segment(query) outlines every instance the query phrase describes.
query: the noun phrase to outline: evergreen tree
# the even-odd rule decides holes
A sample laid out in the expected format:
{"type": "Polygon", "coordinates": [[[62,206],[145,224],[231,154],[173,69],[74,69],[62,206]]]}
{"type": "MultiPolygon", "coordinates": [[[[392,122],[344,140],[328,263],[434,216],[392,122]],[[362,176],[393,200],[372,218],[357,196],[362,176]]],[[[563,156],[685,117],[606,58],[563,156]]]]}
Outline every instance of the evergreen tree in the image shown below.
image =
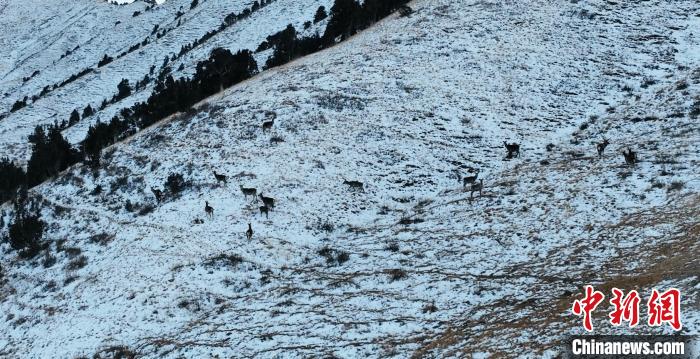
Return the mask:
{"type": "Polygon", "coordinates": [[[118,93],[116,99],[119,100],[123,99],[131,95],[131,88],[127,79],[122,79],[122,81],[118,84],[117,89],[118,87],[118,93]]]}
{"type": "Polygon", "coordinates": [[[94,114],[94,110],[89,103],[84,109],[82,114],[82,118],[86,118],[91,116],[94,114]]]}
{"type": "Polygon", "coordinates": [[[331,10],[331,16],[328,22],[324,36],[324,41],[329,45],[335,43],[336,39],[340,38],[341,41],[355,34],[358,29],[358,19],[361,9],[360,5],[354,0],[336,0],[331,10]]]}
{"type": "Polygon", "coordinates": [[[46,224],[41,220],[39,210],[35,208],[29,209],[30,205],[27,200],[26,194],[20,195],[16,200],[14,206],[15,213],[13,222],[9,226],[8,237],[10,245],[14,250],[20,251],[21,257],[30,258],[36,256],[41,249],[41,241],[46,224]]]}
{"type": "Polygon", "coordinates": [[[1,204],[13,198],[17,190],[26,184],[26,175],[23,169],[15,164],[7,158],[0,159],[0,204],[1,204]]]}
{"type": "Polygon", "coordinates": [[[71,114],[69,120],[68,125],[71,126],[79,122],[80,118],[80,115],[76,108],[74,109],[71,114]]]}
{"type": "Polygon", "coordinates": [[[79,158],[77,153],[63,137],[57,124],[48,128],[48,134],[42,126],[37,126],[34,133],[30,137],[30,141],[33,145],[31,157],[27,165],[27,183],[30,188],[41,183],[48,178],[54,176],[71,165],[77,162],[79,158]]]}
{"type": "Polygon", "coordinates": [[[317,10],[314,17],[313,22],[316,23],[317,23],[327,18],[328,15],[324,6],[320,6],[317,10]]]}

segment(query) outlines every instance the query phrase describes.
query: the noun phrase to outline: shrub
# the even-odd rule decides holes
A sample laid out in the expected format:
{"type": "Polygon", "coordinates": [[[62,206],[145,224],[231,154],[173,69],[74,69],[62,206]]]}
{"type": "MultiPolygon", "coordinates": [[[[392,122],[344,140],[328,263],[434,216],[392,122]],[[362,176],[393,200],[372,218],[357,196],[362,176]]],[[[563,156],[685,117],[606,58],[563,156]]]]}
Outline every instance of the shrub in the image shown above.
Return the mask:
{"type": "Polygon", "coordinates": [[[169,175],[165,184],[165,187],[169,194],[173,196],[177,196],[188,186],[184,179],[182,175],[178,173],[173,173],[169,175]]]}
{"type": "Polygon", "coordinates": [[[15,112],[27,106],[27,97],[26,97],[22,100],[17,100],[13,105],[10,110],[10,112],[15,112]]]}
{"type": "Polygon", "coordinates": [[[87,265],[87,257],[83,255],[80,255],[80,256],[72,260],[66,265],[65,269],[71,271],[79,270],[87,265]]]}
{"type": "Polygon", "coordinates": [[[407,274],[404,270],[400,269],[392,269],[387,271],[390,277],[391,281],[395,281],[400,280],[407,278],[407,274]]]}
{"type": "Polygon", "coordinates": [[[325,246],[320,249],[316,252],[321,256],[324,257],[328,266],[342,265],[349,260],[350,256],[348,252],[333,249],[327,246],[325,246]]]}
{"type": "Polygon", "coordinates": [[[103,58],[98,62],[98,67],[102,67],[112,62],[113,60],[114,59],[106,54],[105,54],[103,58]]]}

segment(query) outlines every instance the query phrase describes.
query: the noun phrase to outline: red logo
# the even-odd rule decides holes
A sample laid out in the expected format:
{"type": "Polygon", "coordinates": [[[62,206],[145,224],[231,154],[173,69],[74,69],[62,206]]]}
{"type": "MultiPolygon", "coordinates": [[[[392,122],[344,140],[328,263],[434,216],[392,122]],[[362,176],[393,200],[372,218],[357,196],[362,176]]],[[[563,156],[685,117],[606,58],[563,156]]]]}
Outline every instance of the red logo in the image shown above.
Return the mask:
{"type": "Polygon", "coordinates": [[[597,291],[596,292],[592,286],[589,285],[585,287],[585,297],[581,300],[576,300],[573,304],[572,311],[575,315],[579,316],[583,315],[583,325],[585,329],[589,332],[593,330],[591,315],[596,308],[603,300],[605,296],[602,292],[597,291]]]}
{"type": "Polygon", "coordinates": [[[629,327],[635,327],[639,322],[639,306],[640,298],[638,292],[634,290],[630,291],[626,297],[623,297],[623,291],[614,287],[612,290],[614,296],[609,302],[614,306],[614,310],[609,315],[611,324],[615,326],[619,326],[623,320],[629,322],[629,327]]]}
{"type": "MultiPolygon", "coordinates": [[[[651,295],[647,302],[648,326],[660,326],[666,323],[670,325],[676,332],[682,329],[680,310],[680,290],[672,288],[662,293],[655,289],[652,290],[651,295]]],[[[635,327],[640,322],[639,307],[641,300],[639,293],[633,289],[625,296],[623,291],[617,288],[612,289],[613,296],[609,302],[614,308],[608,315],[613,326],[620,326],[624,322],[628,322],[629,327],[635,327]]],[[[593,331],[592,314],[603,301],[606,295],[590,286],[586,285],[583,299],[575,300],[571,309],[573,314],[583,317],[583,327],[589,332],[593,331]]]]}
{"type": "Polygon", "coordinates": [[[669,323],[673,329],[677,331],[681,329],[682,325],[680,321],[680,292],[678,289],[672,288],[661,294],[655,289],[652,292],[652,294],[647,304],[649,317],[648,322],[648,326],[659,326],[665,323],[669,323]]]}

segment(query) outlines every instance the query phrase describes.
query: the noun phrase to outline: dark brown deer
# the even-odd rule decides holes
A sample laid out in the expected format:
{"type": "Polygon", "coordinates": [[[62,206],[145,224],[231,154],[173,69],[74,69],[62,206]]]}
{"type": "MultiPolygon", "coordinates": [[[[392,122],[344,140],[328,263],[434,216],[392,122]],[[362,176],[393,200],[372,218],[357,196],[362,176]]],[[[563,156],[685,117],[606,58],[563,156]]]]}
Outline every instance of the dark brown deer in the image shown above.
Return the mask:
{"type": "Polygon", "coordinates": [[[265,197],[262,192],[259,195],[259,196],[262,201],[264,205],[270,209],[274,209],[275,205],[275,201],[274,199],[269,197],[265,197]]]}
{"type": "Polygon", "coordinates": [[[479,197],[483,196],[482,195],[483,185],[483,179],[480,179],[478,183],[473,183],[470,188],[470,202],[473,197],[474,192],[478,191],[479,193],[479,197]]]}
{"type": "Polygon", "coordinates": [[[508,152],[507,156],[506,158],[510,159],[514,157],[519,157],[520,147],[520,145],[516,143],[508,144],[505,140],[503,143],[508,152]]]}
{"type": "Polygon", "coordinates": [[[151,190],[154,195],[157,202],[160,203],[163,199],[164,198],[162,190],[151,187],[151,190]]]}
{"type": "Polygon", "coordinates": [[[636,164],[637,160],[637,153],[628,148],[626,153],[623,149],[622,153],[624,157],[626,164],[629,166],[636,164]]]}
{"type": "Polygon", "coordinates": [[[211,219],[213,216],[214,212],[214,208],[209,205],[208,201],[205,201],[205,209],[204,209],[207,216],[211,219]]]}
{"type": "Polygon", "coordinates": [[[364,192],[364,185],[362,182],[358,181],[352,181],[344,180],[343,184],[347,185],[354,190],[358,190],[359,191],[364,192]]]}
{"type": "Polygon", "coordinates": [[[599,157],[601,157],[603,155],[606,148],[609,144],[609,143],[608,139],[604,138],[603,141],[604,142],[597,143],[597,152],[599,157]]]}
{"type": "Polygon", "coordinates": [[[222,174],[219,174],[215,171],[213,171],[213,173],[217,181],[217,185],[218,184],[222,182],[225,184],[227,184],[227,176],[222,174]]]}
{"type": "Polygon", "coordinates": [[[254,233],[252,227],[250,223],[248,225],[248,230],[246,232],[246,236],[248,240],[252,240],[251,239],[254,233]]]}
{"type": "Polygon", "coordinates": [[[273,129],[272,128],[274,124],[274,118],[268,121],[264,121],[262,125],[263,132],[265,132],[271,129],[273,129]]]}
{"type": "Polygon", "coordinates": [[[260,206],[259,209],[261,217],[264,213],[267,219],[269,219],[269,208],[266,206],[260,206]]]}
{"type": "Polygon", "coordinates": [[[479,174],[479,170],[477,170],[473,176],[467,176],[463,178],[463,187],[465,187],[465,188],[469,185],[475,183],[477,179],[479,174]]]}
{"type": "Polygon", "coordinates": [[[246,200],[248,196],[252,196],[254,200],[256,200],[257,192],[258,191],[254,188],[246,188],[241,185],[239,185],[240,188],[242,193],[243,193],[246,200]]]}

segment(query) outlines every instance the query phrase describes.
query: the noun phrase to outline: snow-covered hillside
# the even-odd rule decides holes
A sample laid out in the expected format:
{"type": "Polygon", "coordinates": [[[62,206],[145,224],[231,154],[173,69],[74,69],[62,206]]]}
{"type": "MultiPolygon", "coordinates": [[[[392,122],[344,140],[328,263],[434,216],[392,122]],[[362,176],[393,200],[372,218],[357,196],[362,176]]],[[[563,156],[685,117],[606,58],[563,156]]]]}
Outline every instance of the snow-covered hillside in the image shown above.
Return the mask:
{"type": "MultiPolygon", "coordinates": [[[[140,2],[124,6],[119,6],[91,1],[66,1],[43,3],[13,1],[0,12],[0,24],[1,28],[21,30],[1,33],[0,44],[11,51],[3,52],[0,64],[0,87],[4,94],[0,99],[0,108],[5,112],[0,122],[0,150],[5,155],[22,163],[29,158],[30,148],[27,138],[37,126],[64,122],[75,108],[80,111],[88,105],[97,108],[117,92],[117,84],[126,78],[132,86],[147,75],[154,77],[164,64],[164,59],[179,54],[182,46],[201,38],[208,32],[217,29],[230,13],[240,14],[251,6],[252,1],[201,0],[195,8],[190,9],[191,0],[171,1],[155,6],[140,2]],[[88,73],[41,96],[45,87],[60,84],[87,69],[88,73]],[[28,106],[10,113],[14,103],[28,96],[28,106]],[[102,67],[96,66],[105,55],[115,59],[102,67]],[[140,44],[139,49],[129,52],[130,47],[140,44]]],[[[217,47],[224,47],[234,52],[243,49],[255,50],[264,39],[291,24],[301,31],[305,22],[312,19],[319,6],[330,8],[332,0],[314,0],[306,1],[274,0],[247,18],[225,29],[184,55],[168,63],[175,78],[191,75],[196,63],[207,58],[210,51],[217,47]]],[[[83,139],[89,126],[99,120],[106,122],[122,109],[138,101],[143,101],[152,93],[152,83],[122,101],[108,105],[105,109],[64,131],[66,137],[75,144],[83,139]]],[[[310,33],[323,30],[325,23],[321,22],[303,31],[310,33]]],[[[269,55],[267,51],[257,56],[260,63],[269,55]]]]}
{"type": "MultiPolygon", "coordinates": [[[[146,357],[520,357],[556,357],[566,336],[584,330],[568,309],[587,283],[607,292],[616,287],[642,292],[674,286],[683,290],[683,334],[700,335],[699,221],[700,205],[700,5],[694,1],[486,1],[415,0],[411,17],[391,16],[337,46],[260,74],[200,103],[194,111],[175,115],[105,150],[98,171],[79,165],[30,191],[41,199],[49,249],[32,261],[22,260],[3,242],[0,262],[6,277],[0,293],[0,355],[31,358],[76,358],[118,348],[146,357]],[[161,189],[171,174],[182,174],[185,190],[158,203],[150,188],[161,189]],[[261,204],[242,194],[240,186],[253,188],[277,201],[268,218],[258,211],[261,204]],[[472,193],[455,177],[465,175],[478,168],[484,191],[472,193]],[[503,141],[521,143],[520,157],[507,160],[503,141]],[[639,163],[628,167],[621,153],[626,147],[638,152],[639,163]],[[595,144],[606,137],[611,142],[603,156],[597,157],[595,144]],[[263,132],[260,124],[274,115],[272,130],[263,132]],[[218,183],[213,172],[228,175],[227,183],[218,183]],[[362,181],[363,191],[347,185],[348,181],[362,181]],[[204,213],[205,201],[215,209],[212,217],[204,213]],[[251,240],[245,236],[249,222],[255,230],[251,240]]],[[[138,53],[132,53],[0,120],[1,155],[24,160],[30,151],[25,139],[36,124],[52,122],[51,112],[66,117],[72,109],[110,97],[121,77],[140,78],[164,57],[209,30],[203,19],[218,27],[223,13],[249,4],[208,0],[183,16],[190,20],[138,53]]],[[[110,22],[83,21],[111,31],[93,29],[70,66],[53,63],[65,48],[48,40],[23,42],[24,49],[3,58],[5,105],[93,62],[147,35],[155,23],[165,24],[185,2],[171,0],[132,21],[129,8],[84,2],[83,9],[102,21],[113,11],[110,22]],[[119,15],[134,28],[133,33],[111,29],[119,15]],[[35,67],[43,72],[22,85],[21,77],[35,67]]],[[[232,27],[180,60],[189,68],[215,47],[252,48],[288,23],[303,24],[324,1],[277,0],[245,22],[232,27]]],[[[68,1],[51,26],[65,25],[80,7],[68,1]]],[[[149,94],[145,90],[103,110],[106,117],[149,94]]],[[[74,144],[82,138],[92,118],[63,132],[74,144]]],[[[610,326],[602,309],[595,316],[596,331],[624,333],[610,326]]],[[[3,34],[3,49],[25,36],[3,34]]],[[[626,332],[657,333],[663,329],[640,326],[626,332]]],[[[6,204],[3,223],[9,222],[11,205],[6,204]]]]}

